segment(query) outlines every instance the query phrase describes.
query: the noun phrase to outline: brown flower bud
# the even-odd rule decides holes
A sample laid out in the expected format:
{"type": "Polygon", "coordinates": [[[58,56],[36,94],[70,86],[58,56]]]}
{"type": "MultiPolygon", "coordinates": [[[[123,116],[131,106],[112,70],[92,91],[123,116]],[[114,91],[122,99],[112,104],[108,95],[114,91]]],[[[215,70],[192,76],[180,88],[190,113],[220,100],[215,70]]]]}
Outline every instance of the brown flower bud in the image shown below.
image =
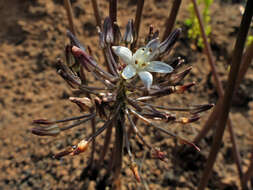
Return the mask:
{"type": "Polygon", "coordinates": [[[77,104],[82,111],[86,111],[90,109],[90,107],[91,109],[93,105],[91,100],[89,98],[85,97],[81,98],[75,97],[71,97],[68,99],[72,102],[77,104]]]}

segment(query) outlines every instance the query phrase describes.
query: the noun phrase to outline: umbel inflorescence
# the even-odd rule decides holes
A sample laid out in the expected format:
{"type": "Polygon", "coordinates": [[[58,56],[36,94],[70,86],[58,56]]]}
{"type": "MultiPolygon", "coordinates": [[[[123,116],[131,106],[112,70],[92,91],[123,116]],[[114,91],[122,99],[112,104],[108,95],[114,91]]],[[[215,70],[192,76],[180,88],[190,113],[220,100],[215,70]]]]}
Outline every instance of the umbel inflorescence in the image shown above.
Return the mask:
{"type": "Polygon", "coordinates": [[[84,95],[81,97],[70,97],[69,100],[78,105],[84,114],[80,116],[55,121],[51,121],[43,119],[35,120],[36,127],[32,129],[32,133],[41,136],[55,136],[64,131],[80,125],[90,120],[92,121],[92,128],[94,133],[82,140],[76,145],[68,147],[61,152],[55,154],[55,158],[60,158],[67,155],[77,155],[83,152],[92,144],[92,149],[94,149],[96,137],[106,130],[105,140],[100,155],[100,160],[102,162],[107,152],[113,128],[115,131],[115,140],[111,162],[113,176],[117,178],[120,173],[122,161],[123,149],[125,147],[128,153],[130,167],[137,181],[140,181],[137,167],[130,143],[131,133],[145,147],[151,151],[153,157],[166,161],[166,154],[146,141],[136,126],[137,120],[155,128],[169,136],[177,139],[184,143],[188,144],[199,150],[194,144],[172,133],[157,123],[163,121],[171,125],[174,123],[180,123],[184,124],[196,121],[200,117],[199,113],[209,109],[213,106],[209,104],[203,105],[195,105],[184,108],[176,108],[156,105],[156,99],[175,93],[181,94],[195,84],[193,83],[182,85],[182,81],[186,75],[190,72],[191,66],[179,72],[178,69],[183,60],[179,58],[169,64],[160,61],[163,56],[168,54],[178,38],[182,29],[175,29],[164,41],[160,42],[158,36],[158,32],[153,33],[153,28],[151,27],[147,37],[147,42],[145,46],[137,49],[132,45],[136,42],[136,37],[132,19],[128,22],[124,36],[122,38],[117,24],[111,22],[110,18],[106,18],[102,29],[99,29],[99,42],[105,56],[107,69],[97,62],[86,49],[71,32],[66,32],[71,42],[65,49],[66,65],[60,60],[58,60],[59,69],[58,72],[62,77],[72,88],[80,90],[84,95]],[[93,76],[95,81],[96,79],[102,86],[91,86],[87,81],[87,76],[93,76]],[[190,117],[177,117],[172,111],[182,111],[187,113],[190,117]],[[97,121],[105,123],[101,127],[97,129],[96,125],[97,121]],[[69,125],[59,125],[70,121],[76,121],[69,125]],[[78,66],[78,69],[72,69],[71,65],[78,66]]]}

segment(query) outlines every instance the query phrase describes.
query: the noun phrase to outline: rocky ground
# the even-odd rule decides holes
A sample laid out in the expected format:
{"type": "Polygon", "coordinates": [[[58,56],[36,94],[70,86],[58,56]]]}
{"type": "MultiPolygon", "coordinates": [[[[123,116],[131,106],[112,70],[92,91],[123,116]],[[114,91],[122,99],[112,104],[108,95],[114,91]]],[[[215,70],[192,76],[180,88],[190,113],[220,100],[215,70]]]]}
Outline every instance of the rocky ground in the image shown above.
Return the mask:
{"type": "MultiPolygon", "coordinates": [[[[8,1],[0,1],[0,10],[1,14],[0,23],[0,126],[0,190],[34,189],[95,189],[96,181],[87,180],[83,172],[88,160],[89,152],[73,157],[67,157],[60,161],[53,159],[52,155],[67,146],[78,142],[92,132],[89,123],[53,138],[40,138],[31,134],[32,120],[39,118],[47,118],[58,119],[80,114],[79,109],[67,99],[74,94],[69,86],[57,75],[55,65],[57,57],[64,58],[64,47],[67,43],[66,31],[68,27],[67,17],[61,0],[46,1],[42,0],[33,0],[27,1],[12,0],[8,1]]],[[[128,157],[124,157],[124,164],[122,172],[122,189],[195,189],[200,179],[209,152],[212,139],[211,135],[205,138],[199,145],[201,152],[190,149],[183,150],[178,142],[158,133],[154,130],[140,127],[146,139],[168,153],[169,162],[165,163],[150,158],[150,153],[144,150],[139,144],[132,140],[133,148],[141,166],[142,183],[136,183],[129,168],[127,167],[128,157]]],[[[193,65],[193,70],[185,81],[196,81],[197,85],[189,92],[182,95],[173,96],[160,102],[166,105],[171,104],[180,106],[189,104],[212,103],[217,102],[217,96],[206,57],[187,37],[187,30],[183,23],[188,14],[187,9],[189,1],[183,1],[176,25],[183,28],[183,33],[167,61],[178,56],[185,58],[185,66],[193,65]]],[[[222,1],[215,0],[211,7],[211,24],[212,28],[211,43],[218,71],[225,87],[228,72],[229,62],[240,22],[239,4],[228,1],[222,1]]],[[[242,161],[244,172],[249,164],[250,152],[252,148],[253,122],[253,69],[252,64],[246,77],[237,92],[230,115],[232,120],[243,162],[242,161]]],[[[231,144],[228,133],[226,131],[223,144],[216,163],[208,187],[213,190],[218,189],[230,190],[239,188],[238,174],[232,156],[231,144]]],[[[97,60],[103,62],[101,51],[98,47],[98,36],[90,0],[72,0],[78,38],[83,43],[91,48],[97,60]]],[[[140,44],[143,44],[150,23],[163,34],[165,21],[168,16],[172,1],[158,0],[146,0],[140,34],[140,44]]],[[[122,32],[129,18],[135,18],[136,0],[128,0],[118,2],[118,23],[122,30],[122,32]]],[[[171,130],[191,140],[194,138],[203,125],[211,111],[203,114],[201,121],[185,126],[169,126],[171,130]]],[[[108,16],[108,1],[99,1],[102,18],[108,16]]]]}

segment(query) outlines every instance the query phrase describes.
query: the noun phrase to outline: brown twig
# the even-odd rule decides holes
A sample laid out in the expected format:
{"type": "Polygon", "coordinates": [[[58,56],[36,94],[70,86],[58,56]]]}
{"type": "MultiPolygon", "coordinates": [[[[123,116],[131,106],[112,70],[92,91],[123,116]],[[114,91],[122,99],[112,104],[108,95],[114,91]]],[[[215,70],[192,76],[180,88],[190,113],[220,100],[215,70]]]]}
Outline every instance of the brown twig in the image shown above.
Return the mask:
{"type": "Polygon", "coordinates": [[[64,0],[64,3],[67,14],[69,24],[70,30],[74,35],[76,35],[76,31],[74,25],[74,19],[72,10],[70,0],[64,0]]]}
{"type": "Polygon", "coordinates": [[[182,0],[174,0],[173,4],[171,8],[170,14],[168,18],[165,23],[166,28],[163,35],[162,40],[163,41],[168,37],[172,30],[174,26],[176,19],[181,3],[182,0]]]}
{"type": "Polygon", "coordinates": [[[223,100],[222,106],[222,110],[220,113],[217,130],[215,134],[213,143],[207,162],[206,166],[201,179],[200,183],[198,187],[198,190],[203,190],[206,186],[210,177],[211,172],[217,156],[220,147],[222,142],[222,138],[224,133],[225,128],[228,117],[234,90],[235,90],[236,83],[241,63],[244,45],[246,40],[247,35],[250,25],[253,13],[253,2],[252,0],[248,0],[247,3],[243,17],[241,23],[238,35],[234,49],[233,54],[231,68],[228,79],[228,83],[223,100]]]}
{"type": "MultiPolygon", "coordinates": [[[[201,34],[204,42],[205,52],[207,56],[209,64],[210,64],[214,78],[217,91],[218,91],[220,101],[221,100],[223,100],[224,95],[224,91],[220,80],[216,69],[214,60],[211,48],[206,35],[202,18],[201,16],[197,5],[196,0],[192,0],[194,7],[199,23],[201,31],[201,34]]],[[[228,126],[231,140],[233,148],[233,154],[237,167],[240,178],[242,177],[242,171],[241,160],[240,156],[236,142],[235,135],[233,129],[232,123],[229,117],[228,122],[228,126]]],[[[219,116],[220,110],[217,104],[217,107],[213,112],[210,119],[208,119],[208,124],[207,122],[202,130],[204,131],[199,134],[205,135],[213,125],[216,120],[215,117],[219,116]]],[[[205,136],[197,136],[199,140],[205,136]]],[[[196,138],[194,141],[196,142],[196,138]]]]}
{"type": "Polygon", "coordinates": [[[131,50],[133,50],[134,49],[136,45],[138,40],[140,27],[142,15],[144,3],[144,0],[138,0],[136,14],[134,22],[135,34],[136,34],[135,37],[134,41],[131,45],[131,50]]]}

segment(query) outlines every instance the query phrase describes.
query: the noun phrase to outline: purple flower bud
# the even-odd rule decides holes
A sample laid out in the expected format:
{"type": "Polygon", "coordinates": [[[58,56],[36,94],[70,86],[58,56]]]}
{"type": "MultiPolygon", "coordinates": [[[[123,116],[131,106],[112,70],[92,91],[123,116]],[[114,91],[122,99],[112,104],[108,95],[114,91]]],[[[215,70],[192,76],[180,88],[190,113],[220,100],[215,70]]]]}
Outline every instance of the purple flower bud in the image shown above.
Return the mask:
{"type": "Polygon", "coordinates": [[[131,18],[128,22],[127,26],[126,24],[126,29],[123,39],[124,42],[128,44],[132,44],[134,39],[134,30],[133,21],[131,18]]]}
{"type": "Polygon", "coordinates": [[[103,30],[104,36],[104,40],[107,44],[111,44],[114,43],[114,37],[112,23],[110,18],[108,17],[106,17],[104,21],[103,30]]]}
{"type": "Polygon", "coordinates": [[[166,54],[168,54],[175,43],[179,37],[180,33],[181,33],[181,29],[179,28],[180,29],[175,29],[158,47],[160,56],[166,54]]]}

